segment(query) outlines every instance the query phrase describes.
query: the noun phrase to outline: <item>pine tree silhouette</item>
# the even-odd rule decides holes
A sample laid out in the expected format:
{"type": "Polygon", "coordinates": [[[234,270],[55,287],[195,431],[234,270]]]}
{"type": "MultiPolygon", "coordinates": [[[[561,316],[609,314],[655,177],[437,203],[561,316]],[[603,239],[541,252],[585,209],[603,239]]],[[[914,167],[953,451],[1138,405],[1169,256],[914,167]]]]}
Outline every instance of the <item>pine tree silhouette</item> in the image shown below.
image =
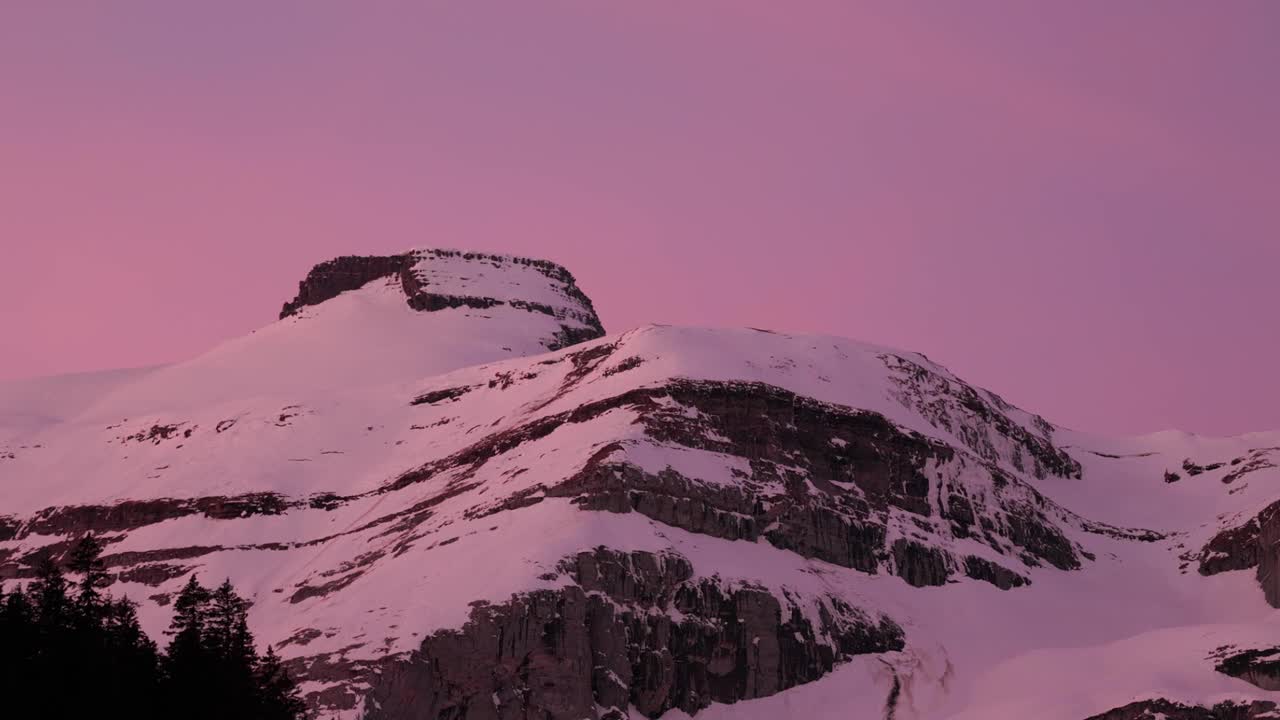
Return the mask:
{"type": "Polygon", "coordinates": [[[225,711],[236,716],[247,716],[253,712],[257,692],[254,673],[257,657],[253,639],[247,625],[247,611],[250,604],[237,594],[228,579],[212,593],[207,625],[207,644],[212,654],[215,667],[214,679],[225,702],[225,711]]]}
{"type": "Polygon", "coordinates": [[[108,579],[104,564],[101,558],[103,546],[92,534],[85,534],[70,552],[68,568],[71,572],[80,576],[78,587],[77,608],[82,614],[96,618],[101,611],[102,597],[99,588],[107,584],[108,579]]]}
{"type": "Polygon", "coordinates": [[[101,616],[101,630],[104,640],[106,662],[105,675],[107,686],[105,693],[113,707],[130,707],[135,718],[161,718],[161,679],[156,646],[146,635],[139,624],[134,604],[126,598],[106,601],[101,616]]]}
{"type": "Polygon", "coordinates": [[[51,556],[41,557],[26,591],[0,589],[0,698],[4,698],[4,717],[58,720],[105,716],[147,720],[191,719],[196,720],[303,720],[307,712],[295,685],[272,649],[259,658],[247,618],[250,603],[240,596],[228,580],[211,593],[192,575],[175,600],[167,651],[162,657],[140,626],[134,604],[127,599],[115,599],[100,590],[111,581],[101,557],[102,547],[95,537],[84,536],[68,554],[68,567],[77,577],[71,584],[51,556]]]}
{"type": "Polygon", "coordinates": [[[174,615],[167,634],[171,635],[164,662],[165,684],[165,702],[171,710],[189,706],[192,719],[215,718],[215,706],[219,700],[215,692],[205,693],[203,688],[212,678],[213,663],[207,642],[206,634],[210,595],[193,574],[174,601],[174,615]],[[194,698],[200,698],[200,702],[192,703],[194,698]]]}
{"type": "Polygon", "coordinates": [[[36,579],[29,588],[29,593],[36,609],[37,625],[46,631],[51,633],[66,628],[70,619],[70,603],[66,578],[59,567],[49,554],[45,553],[37,560],[36,579]]]}
{"type": "Polygon", "coordinates": [[[274,650],[269,646],[267,652],[262,658],[258,666],[256,679],[260,694],[260,720],[294,720],[305,716],[305,705],[299,696],[297,687],[284,668],[274,650]]]}

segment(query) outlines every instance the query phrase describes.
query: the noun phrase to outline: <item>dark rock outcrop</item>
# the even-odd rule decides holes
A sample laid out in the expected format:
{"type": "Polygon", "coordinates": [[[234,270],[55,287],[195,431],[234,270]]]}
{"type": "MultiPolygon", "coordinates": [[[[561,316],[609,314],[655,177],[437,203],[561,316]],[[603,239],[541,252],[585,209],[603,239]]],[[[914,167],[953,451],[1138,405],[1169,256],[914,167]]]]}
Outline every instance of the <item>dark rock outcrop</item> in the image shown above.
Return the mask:
{"type": "MultiPolygon", "coordinates": [[[[0,580],[33,577],[36,562],[45,555],[60,559],[70,549],[75,538],[90,532],[102,536],[108,548],[125,533],[168,520],[197,515],[214,520],[233,520],[258,515],[279,515],[294,509],[329,510],[351,499],[330,495],[301,500],[287,498],[271,491],[233,496],[213,496],[183,499],[166,498],[124,501],[108,505],[83,505],[46,508],[25,519],[0,518],[0,540],[23,540],[45,536],[60,539],[52,542],[38,540],[31,548],[0,551],[0,580]]],[[[112,580],[158,584],[186,573],[186,567],[162,565],[165,561],[200,557],[229,548],[201,545],[104,554],[103,561],[110,567],[122,569],[112,575],[112,580]]],[[[284,550],[292,545],[279,543],[258,543],[232,546],[239,549],[284,550]]],[[[320,543],[332,538],[328,536],[296,543],[300,545],[320,543]]],[[[360,526],[344,532],[360,531],[360,526]]]]}
{"type": "Polygon", "coordinates": [[[560,569],[576,583],[561,589],[529,592],[500,605],[477,604],[464,628],[430,635],[412,656],[383,668],[375,677],[367,704],[369,720],[431,718],[579,720],[583,718],[622,717],[629,704],[650,718],[676,707],[691,715],[713,702],[728,703],[769,695],[819,678],[851,655],[902,649],[902,631],[889,619],[876,620],[832,597],[818,600],[818,623],[812,622],[790,598],[780,599],[762,588],[726,587],[714,579],[695,579],[688,561],[676,554],[625,553],[599,548],[564,560],[560,569]]]}
{"type": "Polygon", "coordinates": [[[1280,500],[1268,506],[1243,524],[1222,530],[1207,542],[1199,555],[1199,573],[1206,576],[1226,571],[1256,567],[1256,577],[1267,601],[1273,607],[1280,607],[1280,519],[1280,500]]]}
{"type": "Polygon", "coordinates": [[[1204,465],[1197,464],[1190,459],[1185,459],[1182,464],[1182,469],[1186,472],[1189,477],[1194,477],[1204,473],[1213,471],[1219,469],[1226,464],[1222,462],[1211,463],[1204,465]]]}
{"type": "Polygon", "coordinates": [[[98,533],[130,530],[171,519],[198,514],[214,519],[229,519],[254,515],[277,515],[286,511],[292,504],[282,496],[269,492],[232,496],[213,496],[189,499],[158,498],[151,500],[130,500],[108,505],[61,506],[42,510],[13,529],[13,536],[20,539],[31,534],[76,536],[85,533],[98,533]]]}
{"type": "Polygon", "coordinates": [[[991,561],[974,556],[969,556],[964,559],[964,572],[968,577],[990,583],[1003,590],[1024,586],[1030,583],[1028,579],[991,561]]]}
{"type": "Polygon", "coordinates": [[[897,539],[892,546],[892,554],[897,574],[914,587],[936,586],[945,584],[949,575],[947,557],[942,550],[904,539],[897,539]]]}
{"type": "Polygon", "coordinates": [[[1280,448],[1259,448],[1250,451],[1248,455],[1236,458],[1231,461],[1232,470],[1223,476],[1222,480],[1223,484],[1230,484],[1241,478],[1254,472],[1277,467],[1273,459],[1273,453],[1280,452],[1280,448]]]}
{"type": "Polygon", "coordinates": [[[1199,554],[1199,574],[1207,576],[1228,571],[1246,569],[1256,567],[1258,556],[1258,517],[1255,516],[1239,526],[1224,529],[1209,540],[1199,554]]]}
{"type": "Polygon", "coordinates": [[[1248,704],[1225,702],[1210,707],[1186,705],[1162,699],[1153,699],[1134,702],[1088,718],[1085,720],[1154,720],[1158,718],[1165,720],[1258,720],[1275,717],[1277,707],[1275,703],[1267,701],[1256,701],[1248,704]]]}
{"type": "Polygon", "coordinates": [[[1225,651],[1220,654],[1214,669],[1221,673],[1244,680],[1262,689],[1270,691],[1280,691],[1280,647],[1274,647],[1239,651],[1225,651]]]}
{"type": "Polygon", "coordinates": [[[1266,508],[1257,518],[1259,527],[1257,543],[1258,563],[1256,576],[1268,603],[1273,607],[1280,608],[1280,501],[1266,508]]]}
{"type": "Polygon", "coordinates": [[[474,388],[467,386],[461,386],[441,389],[427,392],[414,398],[411,402],[412,405],[431,405],[443,402],[452,402],[457,400],[463,395],[472,390],[474,388]]]}
{"type": "Polygon", "coordinates": [[[0,542],[16,539],[22,523],[16,517],[0,515],[0,542]]]}
{"type": "Polygon", "coordinates": [[[399,255],[383,256],[343,256],[315,265],[300,284],[297,296],[283,306],[279,316],[282,319],[295,314],[304,307],[317,305],[333,298],[344,292],[358,289],[374,280],[401,275],[412,266],[414,259],[411,252],[399,255]]]}
{"type": "MultiPolygon", "coordinates": [[[[1278,467],[1273,460],[1274,453],[1280,452],[1280,448],[1272,447],[1265,447],[1251,449],[1246,455],[1234,458],[1229,461],[1216,461],[1201,465],[1188,458],[1184,460],[1181,466],[1188,476],[1193,477],[1227,467],[1232,468],[1220,478],[1223,484],[1231,484],[1245,476],[1258,471],[1278,467]]],[[[1176,481],[1180,477],[1175,473],[1165,471],[1166,482],[1176,481]]]]}

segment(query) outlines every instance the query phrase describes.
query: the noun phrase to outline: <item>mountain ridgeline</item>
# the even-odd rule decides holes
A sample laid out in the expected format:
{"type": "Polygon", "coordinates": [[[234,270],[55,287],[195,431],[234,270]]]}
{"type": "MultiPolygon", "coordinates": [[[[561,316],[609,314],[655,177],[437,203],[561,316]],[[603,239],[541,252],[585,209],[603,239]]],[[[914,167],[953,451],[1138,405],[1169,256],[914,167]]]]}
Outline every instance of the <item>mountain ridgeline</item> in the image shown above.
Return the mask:
{"type": "MultiPolygon", "coordinates": [[[[88,694],[145,687],[162,715],[173,697],[217,693],[222,715],[393,720],[829,719],[855,717],[934,720],[1272,717],[1280,684],[1280,573],[1280,432],[1211,439],[1172,431],[1117,439],[1064,428],[963,380],[923,355],[840,338],[757,330],[646,326],[608,335],[574,275],[554,262],[425,248],[394,255],[342,257],[314,266],[273,323],[181,364],[0,385],[0,579],[8,582],[5,634],[39,633],[56,557],[82,579],[85,537],[102,546],[88,587],[103,609],[97,647],[120,653],[112,671],[128,675],[88,694]],[[192,578],[230,578],[209,591],[192,578]],[[168,638],[162,653],[145,638],[168,638]]],[[[28,644],[23,653],[72,658],[28,644]]],[[[6,654],[14,668],[41,666],[6,654]]],[[[67,594],[72,614],[85,592],[67,594]]]]}

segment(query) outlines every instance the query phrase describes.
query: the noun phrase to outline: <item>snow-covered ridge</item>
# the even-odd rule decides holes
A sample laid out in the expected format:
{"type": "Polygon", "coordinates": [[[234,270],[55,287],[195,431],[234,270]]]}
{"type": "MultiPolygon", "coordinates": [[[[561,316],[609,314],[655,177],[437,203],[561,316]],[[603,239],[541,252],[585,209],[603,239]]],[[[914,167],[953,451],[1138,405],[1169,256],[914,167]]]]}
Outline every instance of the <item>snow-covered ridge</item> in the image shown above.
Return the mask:
{"type": "Polygon", "coordinates": [[[491,361],[537,354],[599,337],[605,333],[591,303],[566,269],[547,261],[441,250],[418,250],[394,256],[340,258],[317,265],[302,283],[298,294],[279,319],[247,335],[226,342],[191,360],[144,370],[96,373],[0,385],[0,447],[24,445],[24,435],[67,421],[92,419],[105,425],[150,414],[206,410],[225,405],[230,418],[246,407],[306,405],[315,399],[369,385],[411,381],[491,361]]]}

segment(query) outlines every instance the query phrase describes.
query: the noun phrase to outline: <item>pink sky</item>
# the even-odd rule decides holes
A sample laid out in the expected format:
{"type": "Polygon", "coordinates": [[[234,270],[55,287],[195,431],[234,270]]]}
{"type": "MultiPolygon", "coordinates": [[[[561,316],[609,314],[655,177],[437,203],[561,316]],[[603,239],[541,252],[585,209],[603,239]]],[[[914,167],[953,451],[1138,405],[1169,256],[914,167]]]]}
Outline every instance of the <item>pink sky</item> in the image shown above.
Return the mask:
{"type": "Polygon", "coordinates": [[[161,2],[6,3],[0,16],[0,378],[158,363],[187,357],[272,320],[310,265],[334,255],[439,245],[550,257],[571,267],[612,332],[651,322],[831,333],[917,350],[1055,422],[1103,432],[1142,432],[1173,427],[1218,435],[1280,426],[1280,92],[1280,4],[1269,2],[993,3],[709,2],[177,3],[161,2]]]}

